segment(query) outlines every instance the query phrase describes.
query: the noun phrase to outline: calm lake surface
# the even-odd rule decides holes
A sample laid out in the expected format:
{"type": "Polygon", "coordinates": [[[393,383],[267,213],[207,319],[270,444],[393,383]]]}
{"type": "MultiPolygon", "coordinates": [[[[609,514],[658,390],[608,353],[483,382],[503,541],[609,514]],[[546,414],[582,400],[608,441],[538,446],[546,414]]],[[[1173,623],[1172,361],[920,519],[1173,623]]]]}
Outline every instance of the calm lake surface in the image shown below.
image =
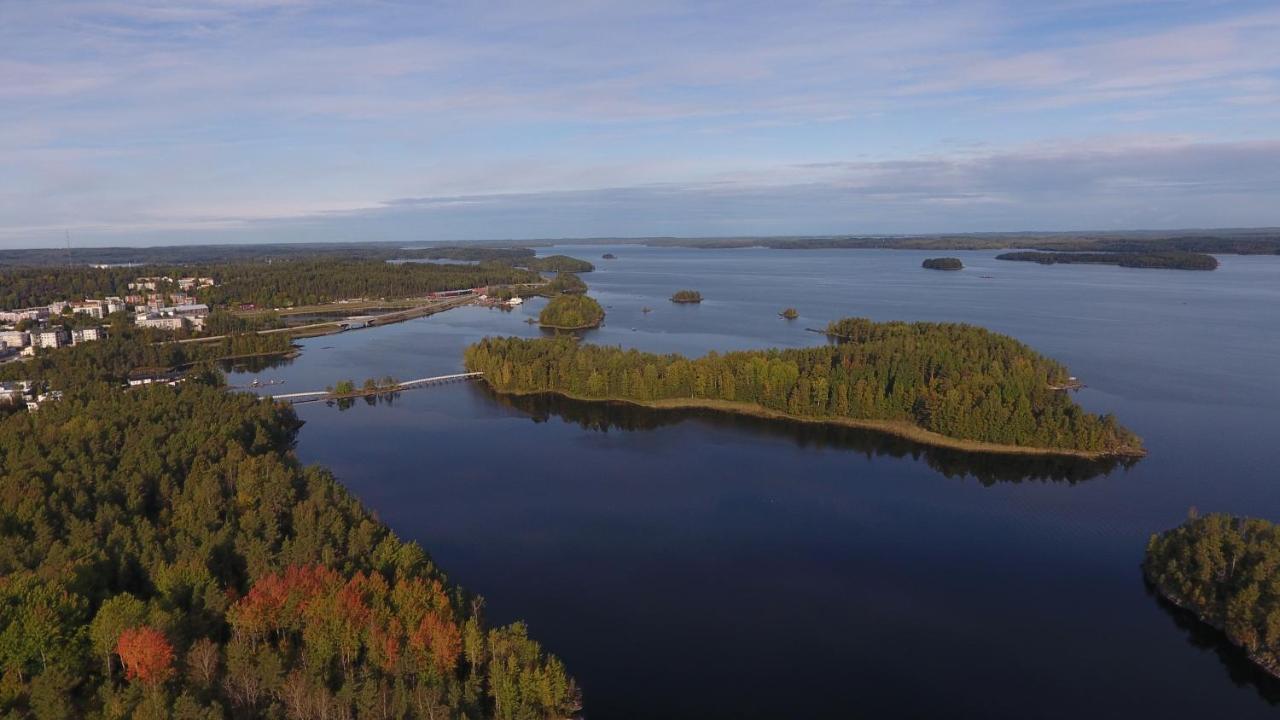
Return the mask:
{"type": "MultiPolygon", "coordinates": [[[[526,620],[532,634],[565,661],[584,689],[587,718],[739,718],[892,716],[1051,717],[1276,717],[1280,689],[1216,635],[1163,604],[1144,587],[1140,566],[1147,537],[1182,522],[1190,507],[1280,519],[1280,257],[1224,257],[1213,273],[1002,262],[989,252],[960,252],[964,272],[921,270],[926,251],[669,250],[625,245],[543,248],[591,260],[599,269],[583,276],[608,313],[606,326],[585,336],[591,342],[686,353],[821,343],[824,338],[804,330],[841,317],[970,322],[1009,334],[1066,363],[1089,387],[1075,395],[1091,411],[1112,413],[1145,438],[1150,455],[1131,467],[985,458],[928,449],[872,433],[777,424],[704,413],[667,413],[536,399],[505,401],[475,382],[404,392],[391,403],[299,404],[301,460],[326,465],[403,537],[420,542],[455,581],[485,596],[490,621],[526,620]],[[702,305],[675,306],[665,298],[682,287],[702,291],[702,305]],[[801,312],[791,323],[776,316],[787,305],[801,312]]],[[[534,299],[513,312],[468,307],[402,324],[303,341],[304,354],[288,365],[230,376],[231,384],[283,378],[279,393],[321,389],[337,381],[387,375],[408,379],[460,371],[463,347],[486,335],[540,335],[526,322],[544,303],[534,299]]]]}

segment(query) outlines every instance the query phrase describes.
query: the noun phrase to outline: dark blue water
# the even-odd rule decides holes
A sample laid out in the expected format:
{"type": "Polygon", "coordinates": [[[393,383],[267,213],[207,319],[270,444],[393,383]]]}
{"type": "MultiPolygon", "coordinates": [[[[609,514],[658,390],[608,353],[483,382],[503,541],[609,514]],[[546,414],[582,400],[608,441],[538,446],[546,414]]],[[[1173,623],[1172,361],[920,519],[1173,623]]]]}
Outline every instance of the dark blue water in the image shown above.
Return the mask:
{"type": "MultiPolygon", "coordinates": [[[[421,542],[456,581],[486,596],[491,621],[528,620],[532,633],[565,660],[584,688],[588,718],[694,718],[904,716],[1058,717],[1273,717],[1280,690],[1219,638],[1164,605],[1145,589],[1139,565],[1149,535],[1180,523],[1190,507],[1280,519],[1280,417],[1280,257],[1224,257],[1214,273],[999,262],[986,252],[959,253],[968,268],[958,274],[920,270],[923,251],[666,250],[622,246],[544,249],[591,259],[599,270],[584,276],[609,313],[606,326],[587,335],[588,341],[683,352],[822,343],[806,330],[842,316],[972,322],[1009,334],[1064,362],[1090,386],[1075,397],[1092,411],[1113,413],[1145,438],[1150,455],[1132,467],[985,458],[932,450],[871,433],[791,426],[705,413],[675,414],[543,400],[507,401],[474,384],[405,392],[389,404],[301,405],[300,458],[326,465],[403,537],[421,542]],[[665,299],[682,287],[701,290],[705,303],[675,306],[665,299]],[[793,323],[776,317],[788,305],[802,313],[793,323]]],[[[300,359],[256,376],[287,379],[281,393],[388,374],[404,379],[458,371],[464,345],[488,334],[538,335],[536,299],[513,312],[468,308],[394,326],[309,340],[300,359]]]]}

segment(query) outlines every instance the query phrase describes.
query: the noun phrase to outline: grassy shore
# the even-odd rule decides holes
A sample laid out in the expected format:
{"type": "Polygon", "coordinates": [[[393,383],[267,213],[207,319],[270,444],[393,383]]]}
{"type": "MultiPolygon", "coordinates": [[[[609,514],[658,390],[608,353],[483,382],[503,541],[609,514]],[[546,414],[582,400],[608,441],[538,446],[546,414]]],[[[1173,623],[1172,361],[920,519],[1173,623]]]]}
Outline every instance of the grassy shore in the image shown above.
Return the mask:
{"type": "MultiPolygon", "coordinates": [[[[703,409],[762,418],[814,424],[834,425],[881,432],[931,446],[976,453],[1043,456],[1064,456],[1095,460],[1112,457],[1142,457],[1147,453],[1143,450],[1108,452],[1012,445],[955,438],[930,431],[905,421],[825,417],[819,418],[798,416],[749,403],[710,399],[685,398],[648,401],[616,398],[589,398],[558,391],[545,392],[584,402],[619,403],[655,409],[703,409]]],[[[504,392],[495,390],[503,394],[516,395],[538,395],[544,392],[504,392]]]]}

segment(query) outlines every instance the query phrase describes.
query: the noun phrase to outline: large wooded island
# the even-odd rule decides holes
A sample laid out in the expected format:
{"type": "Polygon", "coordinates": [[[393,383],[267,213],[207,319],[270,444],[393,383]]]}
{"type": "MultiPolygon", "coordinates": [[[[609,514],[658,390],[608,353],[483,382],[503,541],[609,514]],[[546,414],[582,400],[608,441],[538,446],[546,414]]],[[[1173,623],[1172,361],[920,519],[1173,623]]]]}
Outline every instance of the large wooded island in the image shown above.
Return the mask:
{"type": "Polygon", "coordinates": [[[657,407],[701,407],[794,420],[834,423],[882,430],[931,444],[981,452],[1056,454],[1090,457],[1143,455],[1141,440],[1110,417],[1085,412],[1065,393],[1057,390],[1069,377],[1065,368],[1011,338],[965,324],[878,322],[852,318],[830,324],[827,332],[841,342],[812,348],[713,353],[694,359],[576,343],[570,339],[488,338],[466,349],[466,369],[480,372],[499,393],[556,393],[585,400],[622,401],[657,407]]]}

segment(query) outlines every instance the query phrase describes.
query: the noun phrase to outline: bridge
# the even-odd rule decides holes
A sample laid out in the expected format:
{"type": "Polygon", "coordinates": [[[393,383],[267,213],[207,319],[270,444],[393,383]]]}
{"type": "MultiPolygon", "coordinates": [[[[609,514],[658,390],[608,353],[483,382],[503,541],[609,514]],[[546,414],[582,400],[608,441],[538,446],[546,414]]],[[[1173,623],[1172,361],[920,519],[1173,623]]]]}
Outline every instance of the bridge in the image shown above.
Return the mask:
{"type": "Polygon", "coordinates": [[[444,375],[410,380],[388,387],[381,387],[369,390],[357,389],[349,393],[337,394],[328,390],[301,392],[270,396],[277,400],[300,401],[304,402],[329,398],[343,398],[375,395],[403,390],[470,380],[479,377],[483,376],[483,372],[472,372],[444,375]]]}

